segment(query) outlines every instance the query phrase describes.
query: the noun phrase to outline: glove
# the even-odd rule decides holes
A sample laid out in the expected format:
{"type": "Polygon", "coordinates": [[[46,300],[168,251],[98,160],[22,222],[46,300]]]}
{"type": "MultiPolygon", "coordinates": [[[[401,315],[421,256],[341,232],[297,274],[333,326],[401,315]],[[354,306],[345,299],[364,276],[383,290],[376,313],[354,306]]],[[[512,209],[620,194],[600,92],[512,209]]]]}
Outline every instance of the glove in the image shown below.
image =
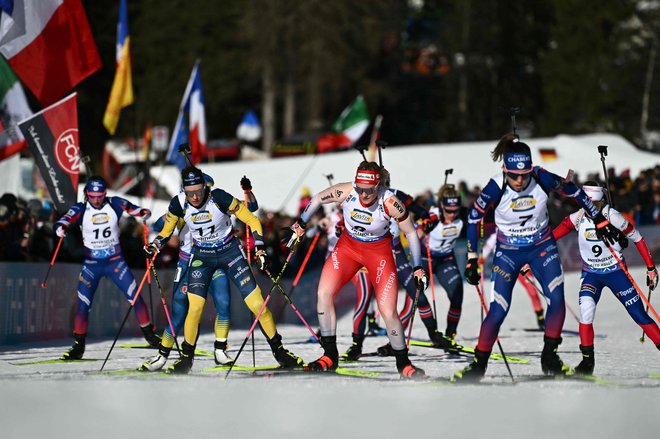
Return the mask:
{"type": "Polygon", "coordinates": [[[439,221],[439,220],[424,219],[422,223],[422,228],[424,232],[424,233],[428,235],[437,225],[439,221]]]}
{"type": "Polygon", "coordinates": [[[337,224],[335,227],[335,235],[338,239],[341,236],[344,230],[344,226],[337,224]]]}
{"type": "Polygon", "coordinates": [[[156,240],[155,240],[148,244],[143,247],[145,254],[150,258],[159,253],[161,247],[160,243],[156,240]]]}
{"type": "Polygon", "coordinates": [[[244,175],[240,181],[241,188],[243,189],[244,193],[245,192],[252,190],[251,181],[245,176],[244,175]]]}
{"type": "Polygon", "coordinates": [[[143,208],[144,209],[140,209],[138,216],[142,218],[142,219],[146,221],[147,220],[151,217],[151,212],[149,209],[143,208]]]}
{"type": "Polygon", "coordinates": [[[264,271],[269,268],[270,262],[268,255],[264,247],[258,244],[255,248],[255,253],[254,257],[261,271],[264,271]]]}
{"type": "Polygon", "coordinates": [[[478,285],[480,279],[480,275],[478,263],[478,258],[470,258],[468,260],[464,274],[466,279],[469,284],[474,285],[478,285]]]}
{"type": "Polygon", "coordinates": [[[652,291],[657,287],[658,283],[658,272],[655,266],[650,266],[652,267],[647,267],[647,272],[646,281],[648,288],[649,286],[650,291],[652,291]]]}
{"type": "Polygon", "coordinates": [[[58,237],[63,238],[67,235],[66,234],[67,226],[63,224],[57,224],[55,227],[55,233],[58,237]]]}
{"type": "Polygon", "coordinates": [[[305,234],[306,224],[300,217],[296,222],[289,227],[284,229],[283,230],[284,237],[283,237],[282,241],[291,252],[295,252],[295,251],[302,240],[305,234]]]}
{"type": "Polygon", "coordinates": [[[620,233],[604,216],[602,213],[598,213],[593,219],[596,229],[596,234],[599,239],[608,245],[614,245],[618,240],[620,233]]]}
{"type": "Polygon", "coordinates": [[[416,287],[422,292],[427,289],[429,283],[429,279],[423,267],[417,265],[413,270],[413,274],[416,287]]]}
{"type": "Polygon", "coordinates": [[[627,238],[623,233],[619,231],[619,235],[617,240],[621,248],[624,249],[628,247],[628,244],[629,242],[627,238]]]}

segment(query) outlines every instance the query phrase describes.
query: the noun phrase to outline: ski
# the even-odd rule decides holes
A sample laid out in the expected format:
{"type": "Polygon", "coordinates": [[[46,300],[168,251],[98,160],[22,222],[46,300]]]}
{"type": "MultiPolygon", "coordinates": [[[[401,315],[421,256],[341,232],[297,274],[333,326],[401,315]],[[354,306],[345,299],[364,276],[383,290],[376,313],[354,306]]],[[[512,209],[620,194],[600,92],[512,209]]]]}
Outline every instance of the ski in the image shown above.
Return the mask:
{"type": "Polygon", "coordinates": [[[235,365],[232,367],[229,365],[219,365],[217,366],[203,369],[202,372],[213,372],[226,371],[231,368],[233,372],[234,371],[265,371],[278,370],[283,369],[278,365],[254,366],[245,366],[235,365]]]}
{"type": "Polygon", "coordinates": [[[51,364],[68,363],[87,362],[100,361],[97,359],[90,359],[86,358],[74,360],[68,359],[56,358],[58,359],[50,359],[34,361],[30,362],[10,363],[11,364],[17,366],[37,365],[44,364],[51,364]]]}
{"type": "MultiPolygon", "coordinates": [[[[426,341],[418,340],[410,339],[410,345],[438,349],[443,350],[435,346],[431,341],[426,341]]],[[[512,363],[523,364],[528,364],[529,360],[521,358],[516,357],[512,357],[507,355],[506,360],[512,363]]],[[[474,348],[463,346],[460,351],[461,353],[474,354],[474,348]]],[[[503,360],[502,355],[497,353],[492,353],[490,358],[496,360],[503,360]]]]}

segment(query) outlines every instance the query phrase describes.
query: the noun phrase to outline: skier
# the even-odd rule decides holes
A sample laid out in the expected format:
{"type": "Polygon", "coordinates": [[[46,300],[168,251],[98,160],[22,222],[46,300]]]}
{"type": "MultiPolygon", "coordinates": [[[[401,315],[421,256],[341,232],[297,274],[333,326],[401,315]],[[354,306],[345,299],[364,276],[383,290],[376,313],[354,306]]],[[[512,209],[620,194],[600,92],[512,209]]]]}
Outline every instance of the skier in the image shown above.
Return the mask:
{"type": "MultiPolygon", "coordinates": [[[[553,231],[554,238],[558,240],[574,230],[578,233],[579,250],[583,261],[582,276],[579,294],[580,318],[579,328],[580,342],[579,346],[583,359],[575,369],[576,374],[592,375],[595,366],[593,322],[597,305],[604,287],[608,287],[623,305],[630,316],[643,330],[660,350],[660,329],[644,309],[640,296],[622,268],[602,240],[596,236],[594,221],[586,215],[585,210],[581,209],[566,217],[553,231]]],[[[644,239],[631,223],[626,220],[621,213],[606,203],[605,189],[592,180],[584,184],[583,189],[605,218],[622,233],[619,239],[611,247],[619,259],[624,262],[622,251],[627,245],[629,239],[634,242],[647,267],[646,283],[650,291],[656,288],[658,281],[658,273],[648,248],[644,239]]]]}
{"type": "MultiPolygon", "coordinates": [[[[193,366],[195,345],[198,337],[199,323],[213,275],[217,269],[222,269],[231,279],[240,292],[248,308],[256,315],[264,302],[261,291],[239,246],[238,240],[234,239],[231,215],[234,215],[249,226],[254,236],[255,248],[255,258],[261,270],[268,269],[268,257],[263,246],[261,223],[241,202],[223,190],[216,188],[211,190],[205,183],[202,171],[195,167],[189,166],[181,171],[184,191],[171,199],[164,228],[146,248],[147,254],[152,254],[160,249],[165,239],[171,236],[179,220],[183,219],[191,230],[193,244],[188,273],[188,296],[189,308],[184,324],[184,340],[182,344],[182,357],[167,370],[171,373],[188,373],[193,366]]],[[[281,341],[281,336],[277,331],[271,312],[266,308],[260,317],[259,321],[275,358],[281,366],[290,368],[302,365],[302,360],[284,348],[281,341]]]]}
{"type": "MultiPolygon", "coordinates": [[[[130,302],[137,291],[137,283],[124,258],[119,241],[119,220],[124,213],[147,220],[151,214],[149,210],[135,205],[120,197],[107,197],[107,185],[103,177],[91,176],[84,187],[85,201],[74,204],[54,225],[55,234],[61,238],[66,235],[67,229],[74,224],[81,227],[85,256],[80,275],[77,292],[78,302],[74,326],[74,344],[61,358],[65,360],[81,360],[84,354],[89,315],[95,292],[101,279],[106,276],[110,278],[130,302]]],[[[141,296],[137,298],[134,307],[135,313],[145,339],[152,347],[158,347],[160,340],[154,331],[147,307],[141,296]]]]}
{"type": "Polygon", "coordinates": [[[493,161],[503,160],[503,172],[490,179],[477,198],[469,214],[467,230],[468,246],[468,260],[465,272],[466,281],[472,285],[478,285],[480,278],[478,266],[477,229],[478,224],[490,208],[494,208],[497,231],[497,245],[493,262],[494,280],[494,296],[488,313],[482,324],[473,362],[461,371],[455,373],[452,380],[465,379],[479,380],[485,373],[488,360],[500,328],[510,308],[513,287],[521,268],[528,262],[533,273],[540,282],[545,295],[549,300],[546,317],[544,345],[541,357],[541,367],[544,374],[565,374],[568,369],[557,354],[557,350],[562,340],[561,335],[565,314],[563,275],[556,244],[551,232],[547,207],[549,191],[557,191],[576,200],[595,221],[597,235],[614,243],[617,236],[616,230],[598,210],[584,192],[575,184],[532,164],[530,147],[513,134],[507,134],[502,137],[491,154],[493,161]]]}
{"type": "MultiPolygon", "coordinates": [[[[463,297],[463,281],[455,257],[454,248],[463,228],[463,221],[459,216],[461,204],[461,198],[453,184],[444,184],[437,193],[437,206],[431,207],[429,214],[430,218],[423,222],[422,230],[427,235],[431,258],[431,264],[433,272],[446,292],[449,299],[449,305],[445,335],[453,340],[457,332],[457,327],[461,316],[463,297]]],[[[425,264],[428,264],[428,259],[424,256],[425,264]]]]}
{"type": "Polygon", "coordinates": [[[413,366],[409,359],[404,339],[403,329],[396,310],[397,292],[397,280],[396,267],[392,255],[391,236],[389,232],[390,217],[398,220],[402,230],[408,238],[415,267],[414,271],[415,283],[423,290],[429,281],[421,265],[420,245],[407,210],[401,201],[396,198],[392,192],[381,184],[382,168],[376,163],[364,161],[358,167],[354,183],[349,182],[336,184],[316,194],[297,221],[289,227],[287,247],[295,249],[304,235],[307,222],[321,204],[342,203],[345,230],[323,268],[318,289],[317,311],[321,330],[321,343],[325,354],[317,360],[306,365],[305,369],[312,371],[336,370],[339,358],[336,342],[336,321],[334,305],[334,297],[341,287],[352,278],[361,267],[367,268],[370,281],[374,287],[379,309],[388,331],[388,335],[395,354],[397,369],[402,377],[415,379],[425,376],[423,371],[413,366]]]}
{"type": "MultiPolygon", "coordinates": [[[[209,289],[216,309],[214,353],[214,360],[217,365],[231,365],[234,361],[227,353],[227,341],[230,325],[230,313],[231,297],[229,285],[225,270],[217,269],[213,275],[209,289]]],[[[192,241],[191,230],[183,220],[179,220],[177,226],[179,238],[179,258],[173,286],[172,309],[171,321],[177,335],[182,327],[188,311],[188,266],[192,249],[192,241]]],[[[164,329],[158,354],[141,365],[137,370],[144,371],[157,371],[162,369],[166,363],[175,341],[169,326],[164,329]]],[[[258,209],[258,203],[253,193],[250,180],[245,176],[239,181],[248,201],[247,206],[252,213],[258,209]]],[[[210,176],[204,174],[205,185],[212,191],[214,181],[210,176]]],[[[154,224],[157,231],[161,231],[164,224],[165,215],[154,224]]]]}

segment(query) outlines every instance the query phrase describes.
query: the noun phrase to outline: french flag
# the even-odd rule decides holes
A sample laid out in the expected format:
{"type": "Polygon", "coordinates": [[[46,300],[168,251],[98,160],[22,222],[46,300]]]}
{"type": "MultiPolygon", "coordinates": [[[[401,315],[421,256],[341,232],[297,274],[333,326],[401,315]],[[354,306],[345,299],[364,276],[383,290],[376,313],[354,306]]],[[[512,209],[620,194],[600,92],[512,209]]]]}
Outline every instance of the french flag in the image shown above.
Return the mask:
{"type": "Polygon", "coordinates": [[[24,83],[44,106],[50,105],[62,97],[76,85],[101,67],[101,61],[83,8],[80,0],[0,0],[0,52],[8,61],[14,71],[24,83]]]}
{"type": "Polygon", "coordinates": [[[181,169],[186,166],[184,159],[178,152],[178,146],[187,142],[191,148],[192,162],[195,164],[199,163],[206,148],[207,141],[204,99],[199,69],[200,60],[197,60],[193,69],[184,94],[168,151],[168,161],[175,164],[181,169]]]}

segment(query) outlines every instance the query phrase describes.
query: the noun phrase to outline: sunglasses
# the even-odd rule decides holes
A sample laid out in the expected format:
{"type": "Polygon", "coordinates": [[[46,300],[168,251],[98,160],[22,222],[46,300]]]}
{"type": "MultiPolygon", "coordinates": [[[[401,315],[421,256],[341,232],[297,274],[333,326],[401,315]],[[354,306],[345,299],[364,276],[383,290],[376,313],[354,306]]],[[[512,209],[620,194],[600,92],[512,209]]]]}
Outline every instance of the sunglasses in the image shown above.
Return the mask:
{"type": "Polygon", "coordinates": [[[458,214],[460,210],[461,209],[449,209],[443,208],[444,213],[449,214],[458,214]]]}
{"type": "Polygon", "coordinates": [[[375,186],[370,188],[361,188],[356,186],[355,188],[356,192],[360,195],[364,194],[365,195],[371,195],[376,193],[378,189],[378,185],[375,186]]]}
{"type": "Polygon", "coordinates": [[[190,198],[195,197],[202,198],[204,193],[204,188],[200,188],[202,189],[187,191],[189,190],[184,190],[186,197],[190,198]]]}
{"type": "Polygon", "coordinates": [[[531,172],[523,173],[506,172],[506,177],[510,178],[510,179],[515,181],[519,179],[521,176],[523,181],[527,180],[531,176],[531,172]]]}
{"type": "Polygon", "coordinates": [[[95,200],[102,199],[106,197],[106,194],[101,194],[97,195],[87,194],[87,198],[90,200],[95,200]]]}

